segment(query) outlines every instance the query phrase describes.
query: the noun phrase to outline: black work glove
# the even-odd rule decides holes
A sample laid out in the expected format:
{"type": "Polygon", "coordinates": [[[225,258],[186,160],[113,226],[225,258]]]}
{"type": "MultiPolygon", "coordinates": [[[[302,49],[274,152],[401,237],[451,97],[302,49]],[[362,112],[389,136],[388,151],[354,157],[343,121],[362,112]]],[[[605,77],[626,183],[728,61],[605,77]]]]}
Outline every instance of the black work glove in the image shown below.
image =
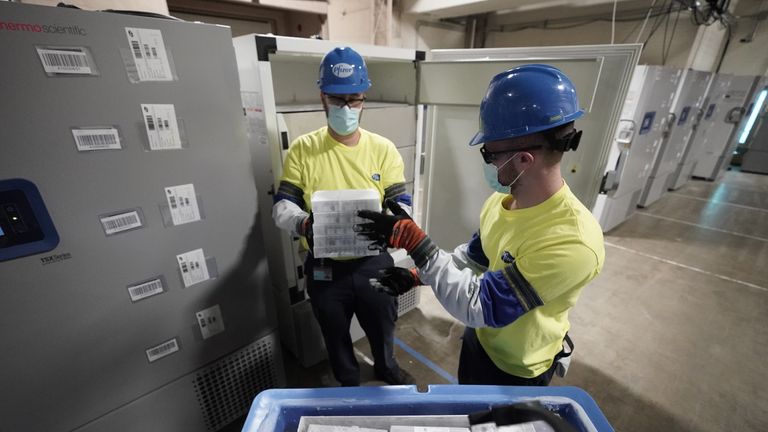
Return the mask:
{"type": "Polygon", "coordinates": [[[355,229],[359,236],[372,240],[371,246],[383,249],[387,247],[404,248],[409,251],[422,239],[425,235],[403,208],[393,200],[387,199],[385,202],[385,208],[391,211],[393,215],[367,210],[358,211],[358,216],[373,221],[355,225],[355,229]]]}
{"type": "Polygon", "coordinates": [[[414,287],[422,284],[419,278],[415,268],[409,270],[404,268],[396,267],[392,267],[379,270],[379,277],[369,280],[371,286],[379,292],[383,292],[392,296],[398,296],[409,291],[414,287]]]}

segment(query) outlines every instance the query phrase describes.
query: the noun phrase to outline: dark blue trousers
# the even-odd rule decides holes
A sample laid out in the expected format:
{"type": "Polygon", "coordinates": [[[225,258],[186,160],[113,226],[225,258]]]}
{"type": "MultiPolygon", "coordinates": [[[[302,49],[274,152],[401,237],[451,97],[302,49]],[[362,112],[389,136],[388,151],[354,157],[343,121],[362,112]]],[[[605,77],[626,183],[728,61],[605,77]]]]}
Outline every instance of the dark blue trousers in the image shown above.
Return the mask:
{"type": "Polygon", "coordinates": [[[477,337],[474,328],[466,327],[460,355],[458,375],[459,384],[502,385],[527,386],[548,386],[556,370],[556,362],[549,369],[537,377],[531,378],[518,377],[507,373],[496,366],[484,350],[477,337]]]}
{"type": "Polygon", "coordinates": [[[310,254],[305,264],[305,274],[307,278],[307,288],[314,314],[318,321],[323,335],[334,377],[344,386],[356,386],[360,384],[359,366],[354,354],[352,341],[349,333],[352,316],[356,316],[369,341],[376,375],[379,376],[398,371],[393,349],[395,323],[397,319],[397,298],[378,292],[370,286],[369,279],[377,277],[379,269],[394,266],[394,261],[389,254],[344,261],[313,258],[310,254]],[[332,281],[314,280],[314,269],[321,266],[330,267],[332,271],[332,281]]]}

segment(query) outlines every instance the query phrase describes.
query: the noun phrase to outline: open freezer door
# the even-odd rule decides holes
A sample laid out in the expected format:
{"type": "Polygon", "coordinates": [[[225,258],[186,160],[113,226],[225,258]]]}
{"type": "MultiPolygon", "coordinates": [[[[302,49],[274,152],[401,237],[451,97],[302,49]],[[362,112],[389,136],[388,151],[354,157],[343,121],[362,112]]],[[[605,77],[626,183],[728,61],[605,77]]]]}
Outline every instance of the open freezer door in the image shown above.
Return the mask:
{"type": "Polygon", "coordinates": [[[577,90],[580,104],[587,114],[577,121],[577,127],[584,131],[578,152],[566,152],[562,164],[563,176],[574,194],[590,209],[596,201],[619,115],[640,51],[640,44],[580,46],[453,50],[434,50],[429,53],[429,59],[420,63],[419,102],[424,108],[424,145],[422,178],[417,195],[421,197],[423,212],[422,223],[429,235],[443,248],[449,249],[467,241],[478,228],[480,209],[491,192],[482,175],[482,160],[477,150],[467,145],[479,127],[479,105],[492,77],[498,73],[524,64],[537,63],[549,64],[560,69],[572,79],[577,90]]]}

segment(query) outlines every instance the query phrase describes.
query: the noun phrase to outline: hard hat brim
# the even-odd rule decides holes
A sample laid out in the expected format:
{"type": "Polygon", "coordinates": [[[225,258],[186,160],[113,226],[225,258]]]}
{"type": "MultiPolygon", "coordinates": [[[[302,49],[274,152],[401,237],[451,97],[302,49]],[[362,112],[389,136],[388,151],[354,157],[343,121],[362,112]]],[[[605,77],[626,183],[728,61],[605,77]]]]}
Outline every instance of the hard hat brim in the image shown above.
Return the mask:
{"type": "Polygon", "coordinates": [[[353,94],[362,93],[366,91],[371,87],[371,83],[369,82],[365,84],[357,84],[353,85],[345,84],[340,84],[320,86],[320,90],[324,93],[329,94],[353,94]]]}
{"type": "Polygon", "coordinates": [[[489,142],[497,141],[525,136],[555,128],[583,117],[585,112],[583,109],[564,117],[560,121],[548,125],[544,125],[536,127],[525,127],[507,130],[491,134],[486,134],[482,131],[478,131],[470,141],[469,144],[470,147],[489,142]]]}

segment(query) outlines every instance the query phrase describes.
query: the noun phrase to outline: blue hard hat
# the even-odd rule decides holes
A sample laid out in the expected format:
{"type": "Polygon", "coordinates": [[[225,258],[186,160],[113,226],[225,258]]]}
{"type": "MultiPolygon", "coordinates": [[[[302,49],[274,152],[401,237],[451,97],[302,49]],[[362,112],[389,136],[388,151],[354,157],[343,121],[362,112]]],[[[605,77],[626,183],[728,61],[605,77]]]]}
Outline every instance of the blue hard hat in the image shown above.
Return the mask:
{"type": "Polygon", "coordinates": [[[356,51],[348,47],[339,47],[327,53],[323,58],[320,64],[318,86],[322,92],[332,94],[349,94],[362,93],[371,87],[371,82],[368,78],[367,68],[363,59],[356,51]]]}
{"type": "Polygon", "coordinates": [[[579,108],[578,98],[573,84],[569,78],[557,68],[541,64],[531,64],[517,67],[498,74],[491,81],[480,106],[480,129],[470,142],[470,146],[488,142],[518,137],[548,130],[575,120],[584,115],[584,110],[579,108]]]}

